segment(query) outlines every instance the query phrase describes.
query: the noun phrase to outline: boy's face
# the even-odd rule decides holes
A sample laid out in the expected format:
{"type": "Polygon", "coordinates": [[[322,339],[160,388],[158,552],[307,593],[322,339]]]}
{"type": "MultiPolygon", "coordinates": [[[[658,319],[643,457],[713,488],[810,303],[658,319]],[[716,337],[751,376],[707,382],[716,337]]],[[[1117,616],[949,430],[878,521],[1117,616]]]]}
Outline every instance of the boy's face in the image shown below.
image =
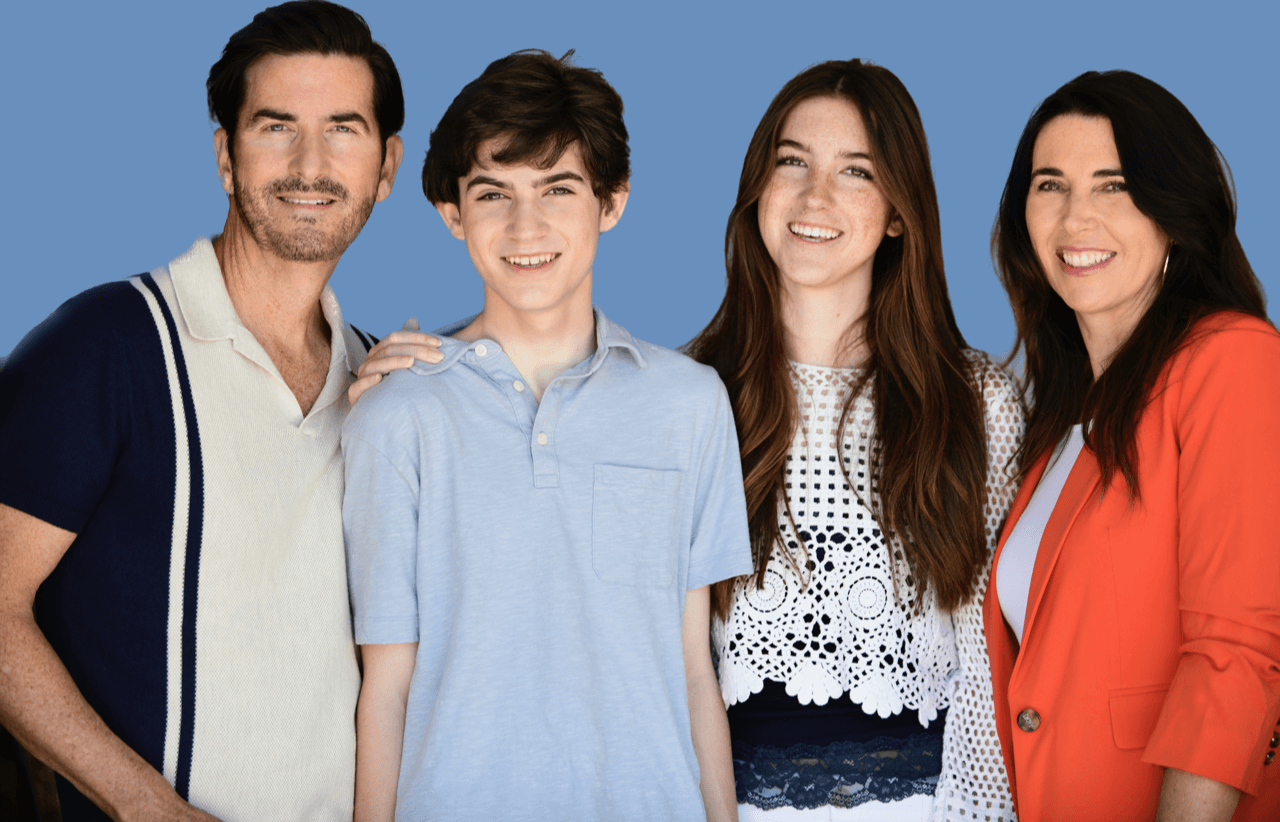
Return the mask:
{"type": "Polygon", "coordinates": [[[485,285],[485,307],[527,312],[540,312],[584,304],[590,308],[592,268],[599,235],[616,225],[625,205],[627,190],[614,195],[611,205],[596,198],[577,143],[571,144],[552,167],[543,169],[530,164],[498,165],[491,160],[493,150],[502,146],[500,137],[482,144],[476,165],[459,182],[459,204],[443,203],[437,208],[453,236],[466,242],[468,252],[485,285]]]}

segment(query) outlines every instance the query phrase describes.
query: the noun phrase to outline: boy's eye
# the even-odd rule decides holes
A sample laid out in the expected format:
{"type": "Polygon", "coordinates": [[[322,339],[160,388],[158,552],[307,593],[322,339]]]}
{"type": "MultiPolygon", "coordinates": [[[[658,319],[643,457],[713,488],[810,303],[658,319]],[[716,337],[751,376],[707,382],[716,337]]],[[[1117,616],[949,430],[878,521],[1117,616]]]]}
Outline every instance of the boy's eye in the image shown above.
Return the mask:
{"type": "Polygon", "coordinates": [[[548,191],[549,194],[563,195],[572,194],[572,190],[565,186],[556,186],[548,191]]]}
{"type": "Polygon", "coordinates": [[[503,199],[505,195],[497,191],[490,191],[482,194],[476,199],[481,200],[496,200],[503,199]]]}

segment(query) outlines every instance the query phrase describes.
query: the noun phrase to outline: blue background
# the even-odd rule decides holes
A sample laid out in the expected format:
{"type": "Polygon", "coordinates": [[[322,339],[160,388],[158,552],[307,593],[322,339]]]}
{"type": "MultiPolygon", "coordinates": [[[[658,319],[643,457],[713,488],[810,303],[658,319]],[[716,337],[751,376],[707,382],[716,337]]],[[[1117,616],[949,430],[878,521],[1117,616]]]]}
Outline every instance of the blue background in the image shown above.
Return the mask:
{"type": "MultiPolygon", "coordinates": [[[[815,61],[859,56],[893,69],[913,93],[928,132],[939,193],[950,294],[969,344],[1002,355],[1013,342],[1013,321],[989,260],[989,231],[1017,138],[1033,106],[1062,83],[1086,69],[1128,68],[1153,78],[1183,100],[1229,159],[1238,188],[1240,237],[1271,298],[1280,300],[1280,253],[1267,239],[1280,218],[1275,4],[1075,2],[1025,8],[1020,4],[819,3],[769,4],[492,2],[404,3],[352,0],[400,68],[406,93],[405,160],[396,187],[340,262],[332,281],[349,321],[380,335],[413,314],[429,329],[478,310],[482,289],[465,253],[421,194],[419,174],[430,130],[454,95],[492,60],[520,48],[577,49],[578,64],[600,68],[624,98],[633,156],[633,191],[622,223],[602,239],[595,270],[596,302],[636,335],[671,347],[685,342],[709,320],[724,293],[723,235],[748,139],[771,98],[786,80],[815,61]]],[[[265,0],[208,3],[87,3],[25,5],[6,13],[5,48],[0,56],[8,121],[0,139],[7,165],[0,295],[0,354],[68,297],[91,285],[156,267],[185,250],[196,235],[220,231],[228,206],[217,179],[203,81],[229,35],[248,22],[265,0]]]]}

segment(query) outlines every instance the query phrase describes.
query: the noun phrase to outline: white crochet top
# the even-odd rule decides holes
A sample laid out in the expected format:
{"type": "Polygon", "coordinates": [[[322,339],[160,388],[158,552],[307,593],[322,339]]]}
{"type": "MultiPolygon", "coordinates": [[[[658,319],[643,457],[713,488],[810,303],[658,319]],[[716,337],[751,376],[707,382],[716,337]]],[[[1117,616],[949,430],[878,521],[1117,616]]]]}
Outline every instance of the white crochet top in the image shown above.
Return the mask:
{"type": "MultiPolygon", "coordinates": [[[[988,656],[983,630],[982,603],[990,572],[989,558],[973,598],[951,614],[938,608],[931,589],[919,614],[911,613],[918,595],[896,545],[892,551],[870,511],[862,502],[874,486],[867,467],[875,429],[869,385],[854,401],[841,443],[835,440],[844,396],[859,375],[858,369],[792,364],[792,378],[801,417],[786,463],[786,488],[794,529],[780,500],[778,514],[784,547],[774,546],[763,589],[739,579],[727,621],[713,620],[712,639],[725,706],[731,706],[761,691],[765,678],[781,682],[801,704],[823,704],[846,693],[867,712],[887,717],[908,708],[926,728],[941,708],[950,707],[943,738],[943,763],[934,802],[935,820],[1013,820],[1013,808],[995,726],[988,656]],[[780,552],[788,550],[805,573],[803,580],[780,552]],[[839,466],[841,458],[855,487],[851,493],[839,466]]],[[[991,555],[1016,490],[1012,460],[1023,433],[1023,412],[1014,378],[979,351],[967,352],[983,397],[988,439],[986,535],[991,555]]]]}

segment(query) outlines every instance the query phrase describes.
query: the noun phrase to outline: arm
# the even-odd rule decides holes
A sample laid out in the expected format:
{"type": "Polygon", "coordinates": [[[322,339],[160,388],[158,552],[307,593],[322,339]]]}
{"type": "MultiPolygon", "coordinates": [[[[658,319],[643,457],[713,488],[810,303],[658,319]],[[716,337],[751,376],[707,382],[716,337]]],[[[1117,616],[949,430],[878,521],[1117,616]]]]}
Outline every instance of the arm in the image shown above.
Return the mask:
{"type": "Polygon", "coordinates": [[[26,749],[64,776],[82,793],[116,820],[185,820],[211,822],[215,818],[185,803],[160,773],[115,735],[86,701],[36,623],[32,609],[36,591],[61,560],[76,535],[0,503],[0,567],[6,570],[0,577],[0,719],[26,749]]]}
{"type": "Polygon", "coordinates": [[[1217,781],[1169,767],[1165,773],[1155,822],[1229,822],[1240,798],[1240,791],[1217,781]]]}
{"type": "Polygon", "coordinates": [[[357,735],[355,809],[355,822],[390,822],[394,819],[403,743],[408,692],[416,662],[417,642],[392,644],[370,644],[361,646],[365,668],[358,702],[356,721],[357,735]]]}
{"type": "Polygon", "coordinates": [[[416,318],[409,318],[400,331],[393,332],[382,339],[371,349],[357,372],[357,378],[348,389],[349,403],[354,406],[364,392],[380,382],[385,374],[408,368],[417,360],[429,363],[439,362],[443,356],[439,353],[440,340],[433,336],[421,333],[416,318]]]}
{"type": "Polygon", "coordinates": [[[729,729],[723,701],[710,655],[710,587],[704,586],[687,593],[682,628],[682,639],[693,746],[701,774],[700,787],[709,822],[737,822],[737,806],[732,763],[729,729]]]}
{"type": "MultiPolygon", "coordinates": [[[[1178,601],[1182,640],[1169,689],[1142,761],[1206,778],[1251,795],[1263,788],[1263,759],[1280,707],[1280,605],[1276,581],[1280,579],[1280,554],[1275,549],[1280,513],[1274,502],[1280,494],[1280,431],[1274,423],[1280,415],[1280,335],[1252,319],[1192,341],[1171,367],[1165,413],[1174,430],[1178,447],[1176,508],[1170,507],[1170,514],[1177,517],[1178,601]]],[[[1164,792],[1177,790],[1183,777],[1166,778],[1164,792]]]]}

